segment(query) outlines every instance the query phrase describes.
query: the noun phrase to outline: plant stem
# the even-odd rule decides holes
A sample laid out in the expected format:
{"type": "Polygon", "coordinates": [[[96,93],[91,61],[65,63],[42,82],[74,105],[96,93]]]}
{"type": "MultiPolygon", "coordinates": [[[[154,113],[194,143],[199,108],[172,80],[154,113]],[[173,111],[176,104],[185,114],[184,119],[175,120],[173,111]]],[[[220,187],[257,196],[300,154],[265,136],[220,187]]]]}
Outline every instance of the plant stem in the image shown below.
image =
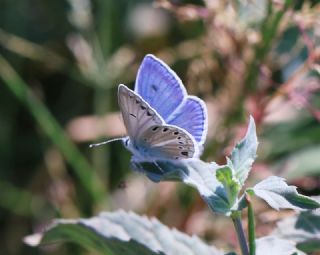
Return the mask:
{"type": "Polygon", "coordinates": [[[248,237],[249,245],[250,255],[255,255],[256,253],[255,233],[255,222],[254,213],[251,201],[250,195],[248,194],[246,194],[246,198],[248,207],[248,237]]]}
{"type": "Polygon", "coordinates": [[[238,211],[237,211],[233,213],[231,217],[233,221],[233,222],[237,235],[241,250],[242,254],[243,255],[249,255],[249,251],[248,246],[244,232],[242,225],[241,218],[241,213],[238,211]]]}

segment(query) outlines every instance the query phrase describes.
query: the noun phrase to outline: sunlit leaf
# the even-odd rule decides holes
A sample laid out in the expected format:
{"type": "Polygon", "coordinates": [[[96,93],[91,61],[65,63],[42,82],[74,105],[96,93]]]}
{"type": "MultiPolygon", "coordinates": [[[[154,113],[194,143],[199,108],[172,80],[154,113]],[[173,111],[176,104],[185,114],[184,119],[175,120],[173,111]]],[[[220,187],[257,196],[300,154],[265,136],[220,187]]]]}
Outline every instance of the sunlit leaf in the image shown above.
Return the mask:
{"type": "Polygon", "coordinates": [[[299,249],[309,253],[317,251],[320,251],[320,209],[317,210],[302,212],[300,214],[290,217],[278,222],[277,227],[273,234],[285,239],[295,241],[298,245],[299,249]]]}
{"type": "Polygon", "coordinates": [[[206,163],[200,160],[192,159],[193,160],[170,161],[143,162],[131,162],[131,167],[135,170],[143,173],[154,182],[165,181],[180,181],[192,186],[195,187],[211,209],[215,212],[226,214],[230,213],[230,206],[225,188],[222,183],[217,180],[216,175],[216,170],[221,167],[214,163],[206,163]]]}
{"type": "Polygon", "coordinates": [[[248,176],[251,169],[253,163],[256,157],[256,153],[258,144],[254,119],[251,115],[247,132],[245,136],[235,147],[232,152],[230,161],[228,158],[228,163],[229,167],[234,168],[235,174],[241,185],[243,185],[248,176]]]}
{"type": "Polygon", "coordinates": [[[272,236],[265,236],[267,237],[260,238],[256,240],[256,255],[271,255],[269,254],[278,255],[291,255],[295,254],[300,255],[306,254],[296,249],[298,248],[295,247],[295,242],[279,238],[280,237],[272,236]]]}
{"type": "Polygon", "coordinates": [[[150,255],[163,254],[183,254],[222,255],[223,253],[215,248],[204,243],[196,236],[189,236],[174,229],[170,229],[154,218],[150,219],[133,213],[127,213],[123,211],[119,211],[111,213],[107,212],[99,214],[99,216],[87,219],[61,220],[57,220],[44,232],[40,234],[36,234],[26,237],[24,241],[29,245],[34,246],[42,245],[65,241],[74,242],[88,249],[100,252],[102,254],[150,255]]]}
{"type": "Polygon", "coordinates": [[[257,196],[264,200],[273,208],[277,210],[282,209],[294,209],[298,210],[315,209],[320,207],[320,203],[313,199],[309,197],[302,195],[298,193],[295,186],[288,186],[283,178],[278,177],[274,176],[271,176],[255,185],[251,190],[257,196]]]}

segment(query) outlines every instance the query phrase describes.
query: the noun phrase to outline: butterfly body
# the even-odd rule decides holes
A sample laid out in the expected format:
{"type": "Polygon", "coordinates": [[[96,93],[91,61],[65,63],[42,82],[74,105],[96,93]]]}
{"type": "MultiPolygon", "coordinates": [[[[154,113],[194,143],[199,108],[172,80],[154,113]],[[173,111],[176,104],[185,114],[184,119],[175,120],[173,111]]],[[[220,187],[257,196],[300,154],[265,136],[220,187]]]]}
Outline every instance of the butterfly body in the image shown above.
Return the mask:
{"type": "Polygon", "coordinates": [[[207,114],[205,105],[201,99],[193,96],[188,96],[185,89],[177,75],[164,63],[152,55],[147,55],[144,59],[138,73],[134,92],[124,85],[119,85],[118,92],[118,100],[125,126],[128,133],[128,137],[123,138],[124,145],[133,155],[133,160],[142,161],[151,161],[159,159],[172,159],[174,160],[192,158],[198,158],[203,145],[207,130],[207,114]]]}

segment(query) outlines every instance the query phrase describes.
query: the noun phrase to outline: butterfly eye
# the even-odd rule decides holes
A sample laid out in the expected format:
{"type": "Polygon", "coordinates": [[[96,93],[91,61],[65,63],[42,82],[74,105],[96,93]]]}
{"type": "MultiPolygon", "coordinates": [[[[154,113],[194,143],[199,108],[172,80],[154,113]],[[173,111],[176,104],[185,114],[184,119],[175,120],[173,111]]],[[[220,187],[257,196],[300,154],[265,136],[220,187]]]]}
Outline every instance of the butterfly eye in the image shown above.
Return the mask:
{"type": "Polygon", "coordinates": [[[183,147],[181,146],[177,147],[180,149],[183,149],[183,147]]]}
{"type": "Polygon", "coordinates": [[[158,130],[159,127],[157,126],[153,128],[152,127],[152,131],[154,131],[158,130]]]}
{"type": "Polygon", "coordinates": [[[146,107],[142,105],[139,107],[143,110],[147,109],[146,108],[146,107]]]}
{"type": "Polygon", "coordinates": [[[150,116],[152,116],[152,113],[148,111],[147,110],[147,115],[150,116]]]}
{"type": "Polygon", "coordinates": [[[163,132],[167,132],[168,130],[168,128],[164,128],[163,131],[163,132]]]}
{"type": "Polygon", "coordinates": [[[176,139],[180,139],[179,140],[183,137],[180,136],[176,139]]]}
{"type": "Polygon", "coordinates": [[[174,131],[174,135],[178,135],[179,133],[177,130],[175,133],[174,131]]]}

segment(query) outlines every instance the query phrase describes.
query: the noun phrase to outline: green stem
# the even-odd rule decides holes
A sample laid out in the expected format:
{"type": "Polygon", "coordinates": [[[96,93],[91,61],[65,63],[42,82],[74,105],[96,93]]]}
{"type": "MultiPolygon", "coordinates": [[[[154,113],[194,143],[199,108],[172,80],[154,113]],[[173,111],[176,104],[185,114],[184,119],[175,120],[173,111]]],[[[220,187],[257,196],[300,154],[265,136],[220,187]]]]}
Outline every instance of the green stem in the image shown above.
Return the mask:
{"type": "Polygon", "coordinates": [[[249,245],[250,255],[255,255],[256,253],[255,233],[255,222],[254,213],[251,201],[250,195],[248,194],[246,194],[246,198],[248,207],[248,235],[249,245]]]}
{"type": "Polygon", "coordinates": [[[244,232],[241,220],[241,212],[237,211],[235,213],[234,211],[231,217],[237,234],[237,235],[241,250],[242,254],[243,255],[249,255],[249,251],[248,246],[244,232]]]}
{"type": "Polygon", "coordinates": [[[4,83],[12,92],[24,105],[33,116],[39,125],[45,133],[58,148],[72,167],[81,184],[92,197],[94,203],[99,204],[105,197],[104,186],[87,161],[79,151],[75,145],[65,133],[63,129],[41,101],[36,97],[25,82],[21,78],[7,61],[0,54],[0,77],[4,82],[4,83]]]}

